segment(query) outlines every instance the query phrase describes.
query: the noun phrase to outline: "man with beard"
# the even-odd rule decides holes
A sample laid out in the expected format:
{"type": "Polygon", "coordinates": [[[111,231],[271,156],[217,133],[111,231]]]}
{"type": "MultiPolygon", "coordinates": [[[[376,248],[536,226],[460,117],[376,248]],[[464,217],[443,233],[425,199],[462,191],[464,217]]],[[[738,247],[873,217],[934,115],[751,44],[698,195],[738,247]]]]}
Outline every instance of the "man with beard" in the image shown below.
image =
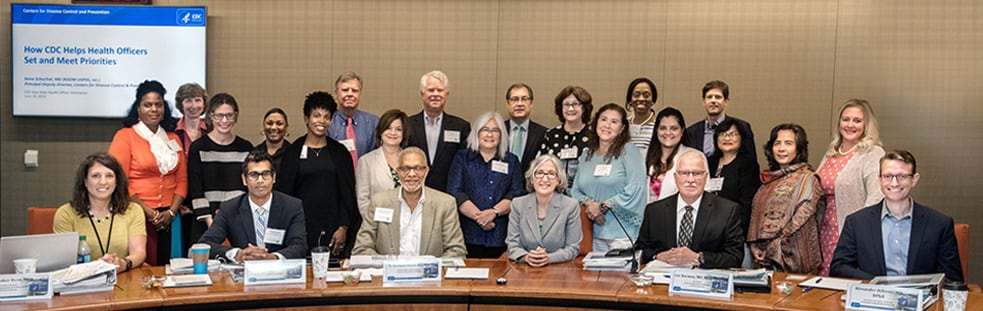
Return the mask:
{"type": "Polygon", "coordinates": [[[738,126],[744,129],[743,131],[749,133],[748,137],[741,139],[747,142],[741,144],[741,148],[744,149],[757,161],[757,157],[755,149],[756,144],[754,140],[753,132],[749,123],[743,120],[733,116],[727,116],[724,112],[729,102],[729,87],[725,81],[715,80],[706,83],[702,90],[703,106],[707,114],[706,118],[693,124],[686,128],[686,134],[690,142],[694,148],[702,150],[705,156],[709,157],[713,155],[716,149],[716,143],[714,140],[714,132],[718,124],[727,118],[733,118],[738,126]]]}

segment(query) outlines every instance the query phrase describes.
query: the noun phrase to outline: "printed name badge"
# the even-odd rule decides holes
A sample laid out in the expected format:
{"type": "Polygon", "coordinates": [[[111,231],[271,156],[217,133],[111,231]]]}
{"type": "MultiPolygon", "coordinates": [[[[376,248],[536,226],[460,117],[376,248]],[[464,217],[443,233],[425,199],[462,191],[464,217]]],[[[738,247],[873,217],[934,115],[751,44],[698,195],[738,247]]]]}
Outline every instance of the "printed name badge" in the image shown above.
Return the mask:
{"type": "Polygon", "coordinates": [[[283,240],[285,236],[285,230],[281,229],[277,229],[267,228],[264,238],[264,243],[269,244],[283,245],[283,240]]]}
{"type": "Polygon", "coordinates": [[[299,159],[307,159],[308,150],[308,146],[304,145],[303,144],[299,159]]]}
{"type": "Polygon", "coordinates": [[[444,133],[444,140],[445,142],[456,143],[460,143],[460,132],[455,130],[445,130],[444,133]]]}
{"type": "Polygon", "coordinates": [[[868,310],[872,311],[887,310],[922,310],[925,296],[920,288],[909,288],[880,285],[861,284],[852,284],[848,287],[846,302],[845,306],[847,310],[868,310]]]}
{"type": "Polygon", "coordinates": [[[561,159],[572,159],[577,158],[577,147],[572,147],[568,148],[563,148],[559,153],[560,160],[561,159]]]}
{"type": "Polygon", "coordinates": [[[709,270],[677,270],[672,272],[668,292],[669,296],[684,296],[719,299],[731,299],[733,295],[733,275],[729,273],[709,270]]]}
{"type": "Polygon", "coordinates": [[[344,145],[348,151],[352,151],[356,149],[356,147],[355,143],[353,139],[345,139],[338,142],[344,145]]]}
{"type": "Polygon", "coordinates": [[[176,151],[182,151],[182,147],[181,146],[177,141],[173,140],[169,140],[167,144],[167,145],[171,150],[176,151]]]}
{"type": "Polygon", "coordinates": [[[594,172],[593,176],[609,176],[611,172],[612,168],[612,164],[602,164],[596,166],[594,172]]]}
{"type": "Polygon", "coordinates": [[[718,178],[710,178],[705,188],[706,191],[716,192],[721,190],[723,185],[724,180],[723,176],[718,178]]]}
{"type": "Polygon", "coordinates": [[[391,223],[393,218],[394,210],[395,209],[389,208],[376,207],[373,221],[387,223],[391,223]]]}
{"type": "Polygon", "coordinates": [[[492,160],[492,171],[504,174],[508,174],[508,163],[501,161],[496,160],[492,160]]]}

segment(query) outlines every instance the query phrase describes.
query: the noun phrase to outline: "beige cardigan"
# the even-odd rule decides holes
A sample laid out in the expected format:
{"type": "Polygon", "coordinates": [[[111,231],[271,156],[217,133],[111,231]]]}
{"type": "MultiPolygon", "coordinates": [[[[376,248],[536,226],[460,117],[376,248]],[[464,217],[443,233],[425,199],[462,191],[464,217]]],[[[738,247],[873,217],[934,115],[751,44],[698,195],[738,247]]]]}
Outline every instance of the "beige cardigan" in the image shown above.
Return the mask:
{"type": "MultiPolygon", "coordinates": [[[[838,232],[842,231],[845,219],[849,215],[865,207],[879,203],[883,199],[878,180],[880,164],[878,160],[886,154],[881,147],[875,145],[864,151],[860,151],[851,158],[840,172],[835,182],[835,197],[836,203],[838,232]]],[[[825,156],[820,163],[818,173],[830,156],[825,156]]],[[[820,217],[824,214],[820,212],[820,217]]]]}

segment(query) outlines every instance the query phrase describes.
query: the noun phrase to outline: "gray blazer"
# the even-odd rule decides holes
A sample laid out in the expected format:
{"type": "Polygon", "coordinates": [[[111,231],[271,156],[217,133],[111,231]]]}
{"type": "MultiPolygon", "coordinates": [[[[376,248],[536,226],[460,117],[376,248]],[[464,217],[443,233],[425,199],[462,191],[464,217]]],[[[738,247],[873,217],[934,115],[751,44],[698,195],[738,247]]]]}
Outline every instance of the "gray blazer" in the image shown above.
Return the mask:
{"type": "MultiPolygon", "coordinates": [[[[466,252],[455,200],[451,196],[428,187],[424,187],[424,197],[420,247],[419,254],[440,257],[464,257],[466,252]]],[[[401,204],[398,197],[401,187],[391,190],[385,191],[372,195],[371,202],[363,215],[363,221],[356,237],[356,241],[352,255],[385,255],[390,254],[392,250],[400,254],[400,211],[401,204]],[[391,223],[381,223],[374,221],[375,209],[380,208],[391,208],[395,210],[391,223]]]]}
{"type": "Polygon", "coordinates": [[[542,234],[539,229],[536,196],[535,192],[511,200],[511,210],[506,241],[509,259],[515,261],[540,246],[546,249],[552,262],[562,262],[574,259],[579,254],[579,245],[583,236],[579,211],[579,202],[568,196],[558,193],[554,193],[550,201],[543,227],[542,234]]]}

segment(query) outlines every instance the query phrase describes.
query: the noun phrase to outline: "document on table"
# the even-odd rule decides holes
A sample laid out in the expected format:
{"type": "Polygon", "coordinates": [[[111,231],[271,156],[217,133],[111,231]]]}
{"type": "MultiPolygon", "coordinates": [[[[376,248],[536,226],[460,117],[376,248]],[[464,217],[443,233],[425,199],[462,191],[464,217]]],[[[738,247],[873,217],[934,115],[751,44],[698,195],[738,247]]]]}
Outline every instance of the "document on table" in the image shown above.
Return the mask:
{"type": "Polygon", "coordinates": [[[207,274],[193,274],[189,275],[178,275],[168,276],[161,285],[165,288],[179,287],[202,286],[211,286],[212,282],[210,276],[207,274]]]}
{"type": "Polygon", "coordinates": [[[805,281],[798,284],[801,287],[810,287],[827,289],[843,291],[847,290],[851,284],[859,283],[863,282],[861,280],[847,279],[836,278],[828,277],[814,277],[810,279],[805,281]]]}
{"type": "MultiPolygon", "coordinates": [[[[329,283],[334,282],[343,282],[344,278],[343,273],[350,272],[352,271],[328,271],[324,281],[329,283]]],[[[360,282],[372,282],[372,275],[366,271],[362,271],[359,278],[360,282]]]]}
{"type": "Polygon", "coordinates": [[[489,272],[489,268],[448,268],[445,274],[445,279],[488,279],[489,272]]]}

